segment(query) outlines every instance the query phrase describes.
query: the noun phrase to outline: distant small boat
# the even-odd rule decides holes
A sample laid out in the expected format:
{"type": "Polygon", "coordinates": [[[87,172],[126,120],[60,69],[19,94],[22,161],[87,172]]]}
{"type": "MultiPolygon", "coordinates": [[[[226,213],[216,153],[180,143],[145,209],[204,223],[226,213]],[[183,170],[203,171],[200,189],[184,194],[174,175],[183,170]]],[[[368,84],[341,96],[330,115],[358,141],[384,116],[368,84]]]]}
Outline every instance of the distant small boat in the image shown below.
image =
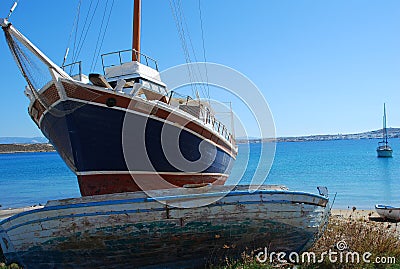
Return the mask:
{"type": "Polygon", "coordinates": [[[382,141],[378,143],[377,154],[378,157],[392,157],[393,150],[392,149],[388,144],[387,130],[386,125],[386,114],[385,103],[384,105],[384,111],[383,122],[383,126],[382,133],[383,131],[382,141]]]}
{"type": "Polygon", "coordinates": [[[376,205],[375,208],[377,212],[382,218],[390,220],[399,221],[400,221],[400,208],[387,205],[376,205]]]}
{"type": "Polygon", "coordinates": [[[257,190],[249,191],[249,186],[238,186],[231,190],[233,186],[206,186],[199,188],[181,188],[152,191],[155,196],[149,197],[143,192],[110,194],[53,201],[49,201],[43,208],[20,213],[0,222],[0,247],[8,263],[15,262],[26,268],[141,268],[145,267],[158,268],[205,268],[206,264],[239,257],[245,252],[264,250],[267,246],[269,251],[300,252],[309,248],[322,233],[326,226],[330,211],[326,188],[319,188],[320,194],[291,191],[282,186],[263,186],[257,190]],[[193,207],[209,200],[216,201],[203,206],[193,207]]]}

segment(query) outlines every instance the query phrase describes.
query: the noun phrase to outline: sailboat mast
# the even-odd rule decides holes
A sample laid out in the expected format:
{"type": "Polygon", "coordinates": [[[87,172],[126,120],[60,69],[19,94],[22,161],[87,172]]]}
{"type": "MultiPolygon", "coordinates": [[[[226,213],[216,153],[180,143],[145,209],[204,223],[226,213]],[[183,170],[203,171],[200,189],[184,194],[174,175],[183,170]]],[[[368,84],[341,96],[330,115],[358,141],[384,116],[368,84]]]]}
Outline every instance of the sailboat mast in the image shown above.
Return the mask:
{"type": "Polygon", "coordinates": [[[141,13],[141,0],[134,0],[134,6],[133,27],[133,31],[132,52],[132,61],[140,61],[140,33],[141,13]]]}
{"type": "Polygon", "coordinates": [[[386,144],[388,143],[387,140],[387,136],[386,121],[386,113],[385,102],[384,104],[384,109],[383,124],[383,130],[384,140],[386,144]]]}

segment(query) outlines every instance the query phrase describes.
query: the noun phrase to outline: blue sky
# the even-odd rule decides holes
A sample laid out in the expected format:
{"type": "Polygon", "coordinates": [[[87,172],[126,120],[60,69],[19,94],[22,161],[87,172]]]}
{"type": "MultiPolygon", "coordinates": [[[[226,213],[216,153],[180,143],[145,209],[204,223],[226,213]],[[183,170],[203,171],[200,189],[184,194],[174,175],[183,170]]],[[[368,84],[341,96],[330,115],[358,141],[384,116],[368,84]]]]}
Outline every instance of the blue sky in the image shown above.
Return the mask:
{"type": "MultiPolygon", "coordinates": [[[[381,128],[383,101],[387,104],[388,126],[400,127],[400,1],[341,0],[331,1],[302,0],[296,1],[279,0],[257,1],[221,1],[201,0],[206,53],[208,61],[229,66],[244,74],[258,86],[268,102],[274,118],[278,136],[293,136],[297,135],[351,133],[381,128]]],[[[21,0],[11,19],[14,25],[52,59],[57,63],[61,64],[75,15],[78,1],[35,1],[21,0]]],[[[143,4],[142,33],[142,51],[157,60],[161,70],[186,62],[168,0],[144,0],[143,4]]],[[[19,72],[3,38],[0,42],[0,75],[2,104],[0,108],[0,136],[36,136],[41,134],[27,114],[28,102],[23,93],[25,82],[19,72]]],[[[101,53],[130,48],[131,42],[131,15],[132,1],[116,0],[101,53]]],[[[197,0],[183,0],[183,9],[198,60],[203,60],[201,33],[197,0]]],[[[97,39],[98,29],[91,28],[80,57],[88,71],[93,55],[93,47],[97,39]]],[[[0,17],[5,17],[14,1],[4,0],[0,2],[0,17]]],[[[100,25],[101,10],[93,21],[93,25],[100,25]]],[[[90,1],[83,0],[82,9],[84,14],[90,1]]],[[[100,0],[99,11],[107,1],[100,0]]],[[[249,130],[250,135],[256,134],[256,130],[249,130]]],[[[101,71],[99,60],[96,70],[101,71]]]]}

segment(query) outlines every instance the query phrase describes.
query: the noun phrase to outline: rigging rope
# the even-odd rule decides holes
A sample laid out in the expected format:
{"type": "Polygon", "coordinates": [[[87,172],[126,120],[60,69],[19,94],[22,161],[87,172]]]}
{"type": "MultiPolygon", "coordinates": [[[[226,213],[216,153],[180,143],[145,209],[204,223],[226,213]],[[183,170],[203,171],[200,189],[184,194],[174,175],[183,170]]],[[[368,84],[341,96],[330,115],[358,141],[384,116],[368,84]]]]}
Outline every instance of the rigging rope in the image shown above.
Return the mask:
{"type": "MultiPolygon", "coordinates": [[[[79,4],[79,9],[77,11],[77,21],[75,31],[74,41],[73,45],[72,62],[71,60],[72,64],[74,62],[75,54],[76,43],[78,34],[78,30],[80,18],[80,6],[79,4]]],[[[72,65],[71,64],[69,73],[71,74],[73,71],[73,69],[74,65],[72,65]]]]}
{"type": "MultiPolygon", "coordinates": [[[[201,67],[198,63],[197,65],[191,66],[193,75],[196,82],[197,82],[196,85],[198,85],[204,98],[210,99],[209,95],[209,91],[206,87],[205,84],[209,85],[206,83],[204,83],[205,79],[203,77],[204,73],[201,71],[201,67]]],[[[185,15],[180,4],[179,5],[179,13],[181,17],[182,25],[183,29],[185,26],[187,30],[186,31],[189,41],[189,45],[193,54],[193,56],[196,62],[200,62],[197,58],[191,36],[189,32],[189,27],[188,27],[185,15]],[[183,25],[184,22],[184,26],[183,25]]],[[[204,34],[202,30],[203,48],[203,56],[205,53],[204,38],[204,34]]],[[[208,82],[208,76],[207,69],[205,69],[206,73],[206,80],[208,82]]],[[[201,30],[202,28],[202,19],[200,16],[201,30]]],[[[198,99],[201,99],[198,97],[197,95],[198,99]]]]}
{"type": "MultiPolygon", "coordinates": [[[[100,0],[97,0],[96,5],[94,9],[93,13],[89,22],[89,24],[85,32],[85,26],[87,19],[89,16],[90,6],[88,12],[83,29],[82,28],[82,33],[79,40],[77,48],[77,52],[74,59],[73,58],[73,62],[77,61],[77,59],[83,47],[83,45],[85,41],[89,30],[93,21],[93,19],[96,13],[98,5],[100,0]],[[82,39],[83,36],[83,41],[82,39]]],[[[90,5],[91,6],[92,4],[92,0],[90,5]]]]}
{"type": "Polygon", "coordinates": [[[93,71],[95,66],[97,63],[98,57],[100,53],[104,40],[106,34],[110,19],[114,3],[115,0],[112,1],[111,5],[106,24],[103,31],[104,18],[105,19],[106,14],[109,0],[107,0],[104,11],[101,24],[97,41],[93,56],[90,70],[93,71]]]}
{"type": "Polygon", "coordinates": [[[108,16],[106,25],[100,45],[97,58],[95,65],[96,64],[100,56],[100,52],[104,42],[106,32],[107,32],[108,27],[112,12],[115,0],[113,0],[111,6],[110,11],[108,16]]]}
{"type": "MultiPolygon", "coordinates": [[[[82,4],[82,0],[79,0],[76,15],[72,29],[69,38],[68,42],[67,51],[69,50],[69,43],[70,45],[73,30],[75,29],[75,33],[72,54],[72,63],[76,63],[79,56],[82,50],[84,45],[87,38],[97,11],[99,7],[100,0],[97,0],[95,4],[93,0],[90,1],[90,2],[81,31],[80,35],[78,35],[79,26],[79,22],[81,15],[82,4]]],[[[104,42],[105,37],[109,24],[115,0],[112,0],[110,8],[109,8],[109,0],[107,0],[104,9],[102,16],[101,23],[97,37],[95,48],[93,52],[93,56],[90,67],[90,71],[94,71],[93,70],[97,63],[96,56],[99,55],[104,42]],[[109,10],[108,17],[107,14],[108,9],[109,10]]],[[[76,65],[71,65],[70,68],[69,73],[72,73],[76,65]]]]}
{"type": "MultiPolygon", "coordinates": [[[[75,17],[71,30],[68,40],[66,48],[66,51],[70,49],[69,48],[72,37],[74,30],[75,27],[75,40],[76,38],[76,34],[78,27],[79,17],[80,14],[81,0],[79,0],[78,3],[78,4],[75,17]]],[[[64,57],[62,66],[64,66],[66,59],[66,54],[64,57]]]]}
{"type": "MultiPolygon", "coordinates": [[[[201,91],[203,96],[209,100],[210,98],[209,91],[205,86],[203,82],[202,73],[199,65],[190,65],[191,61],[191,53],[195,61],[198,62],[191,37],[189,32],[189,28],[187,24],[180,0],[172,1],[170,0],[170,5],[175,22],[181,42],[182,47],[187,65],[188,72],[191,83],[192,92],[193,96],[196,96],[199,100],[197,85],[201,91]]],[[[202,30],[203,48],[203,54],[205,57],[204,35],[202,25],[201,26],[202,30]]],[[[207,87],[208,87],[208,74],[206,70],[207,87]]],[[[201,25],[202,23],[202,17],[201,19],[201,25]]]]}
{"type": "MultiPolygon", "coordinates": [[[[57,80],[52,75],[53,64],[40,56],[40,51],[25,44],[24,40],[28,40],[22,36],[22,40],[19,39],[17,30],[10,31],[10,27],[5,27],[3,30],[5,34],[8,45],[20,71],[28,84],[25,91],[26,95],[32,100],[36,99],[40,103],[34,108],[38,111],[43,108],[48,110],[49,113],[57,117],[59,117],[69,113],[75,109],[76,109],[82,106],[80,104],[63,106],[63,111],[51,106],[54,102],[53,98],[54,94],[47,95],[40,92],[44,87],[48,88],[55,87],[49,83],[53,83],[57,80]]],[[[98,98],[99,94],[92,92],[90,95],[92,100],[98,98]]]]}
{"type": "Polygon", "coordinates": [[[188,51],[186,42],[184,34],[184,31],[180,21],[179,21],[177,9],[176,4],[174,0],[169,0],[170,5],[171,9],[175,22],[176,26],[181,42],[181,44],[188,70],[188,74],[190,78],[191,83],[190,83],[192,91],[192,94],[195,95],[195,86],[193,82],[193,79],[191,70],[189,64],[191,62],[190,57],[190,55],[188,51]]]}
{"type": "Polygon", "coordinates": [[[101,22],[100,29],[99,27],[99,32],[96,43],[95,49],[94,51],[92,60],[90,70],[92,70],[94,61],[95,60],[95,56],[98,48],[99,42],[101,35],[102,30],[104,22],[105,15],[106,13],[109,0],[107,0],[106,3],[104,10],[103,15],[101,22]]]}
{"type": "MultiPolygon", "coordinates": [[[[182,18],[181,19],[184,23],[187,30],[187,34],[189,41],[191,50],[193,53],[194,58],[196,62],[199,62],[196,56],[196,52],[195,52],[192,40],[189,32],[189,28],[186,21],[186,18],[183,11],[181,7],[181,5],[179,5],[179,13],[180,13],[182,18]]],[[[196,75],[196,79],[199,83],[201,81],[202,82],[204,81],[202,77],[199,65],[196,65],[200,79],[197,78],[196,72],[194,72],[195,77],[196,75]]],[[[206,96],[205,93],[205,88],[203,83],[200,83],[200,87],[204,96],[206,96]]]]}
{"type": "MultiPolygon", "coordinates": [[[[183,11],[181,7],[181,3],[179,0],[178,4],[178,8],[181,24],[182,30],[187,29],[186,31],[188,39],[189,39],[189,43],[191,51],[192,51],[195,62],[198,62],[194,48],[191,37],[189,32],[189,28],[186,22],[186,19],[183,11]]],[[[194,65],[196,66],[190,66],[194,79],[193,81],[196,82],[196,94],[195,96],[199,99],[200,99],[198,95],[197,85],[199,85],[200,89],[202,92],[203,96],[205,96],[204,91],[204,85],[201,83],[197,83],[203,81],[200,70],[199,65],[194,65]],[[200,77],[200,80],[197,75],[196,70],[194,70],[194,67],[197,67],[197,70],[200,77]]],[[[190,52],[188,50],[188,52],[190,56],[190,52]]],[[[188,46],[187,43],[186,46],[188,46]]]]}
{"type": "MultiPolygon", "coordinates": [[[[78,43],[76,43],[78,35],[78,25],[77,25],[75,33],[74,45],[73,47],[72,62],[74,62],[76,58],[77,51],[79,50],[79,45],[81,42],[82,37],[83,33],[83,30],[82,30],[78,43]]],[[[90,3],[88,11],[83,25],[83,29],[85,29],[87,22],[87,21],[89,17],[89,13],[91,9],[92,3],[93,5],[93,0],[91,0],[90,3]]],[[[79,12],[78,17],[79,19],[80,15],[80,9],[77,11],[79,12]]]]}
{"type": "Polygon", "coordinates": [[[201,0],[199,0],[198,3],[200,21],[201,31],[202,43],[203,51],[203,55],[205,64],[206,82],[207,88],[207,92],[206,90],[208,100],[210,103],[210,94],[209,85],[208,81],[209,81],[208,75],[207,64],[206,54],[205,47],[204,33],[203,28],[203,24],[201,8],[201,0]]]}

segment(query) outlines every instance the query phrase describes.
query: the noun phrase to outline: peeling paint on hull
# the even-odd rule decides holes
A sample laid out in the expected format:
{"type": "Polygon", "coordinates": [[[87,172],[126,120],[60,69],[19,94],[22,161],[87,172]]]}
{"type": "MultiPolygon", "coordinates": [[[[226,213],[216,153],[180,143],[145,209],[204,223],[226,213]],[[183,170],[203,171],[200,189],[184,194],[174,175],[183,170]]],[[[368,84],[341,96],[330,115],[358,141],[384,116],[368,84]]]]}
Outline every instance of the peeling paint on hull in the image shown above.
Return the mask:
{"type": "Polygon", "coordinates": [[[44,208],[19,214],[0,222],[0,245],[8,262],[16,262],[28,268],[115,268],[160,267],[164,268],[199,267],[222,260],[226,257],[235,258],[245,252],[249,253],[267,247],[272,251],[301,251],[307,249],[318,237],[325,227],[328,215],[327,199],[322,196],[304,193],[264,188],[258,191],[250,193],[243,188],[231,191],[225,186],[214,186],[203,191],[185,189],[159,190],[159,198],[165,198],[165,203],[161,203],[141,192],[95,196],[49,202],[44,208]],[[195,208],[178,208],[169,205],[179,200],[194,202],[226,191],[225,197],[209,205],[195,208]]]}

